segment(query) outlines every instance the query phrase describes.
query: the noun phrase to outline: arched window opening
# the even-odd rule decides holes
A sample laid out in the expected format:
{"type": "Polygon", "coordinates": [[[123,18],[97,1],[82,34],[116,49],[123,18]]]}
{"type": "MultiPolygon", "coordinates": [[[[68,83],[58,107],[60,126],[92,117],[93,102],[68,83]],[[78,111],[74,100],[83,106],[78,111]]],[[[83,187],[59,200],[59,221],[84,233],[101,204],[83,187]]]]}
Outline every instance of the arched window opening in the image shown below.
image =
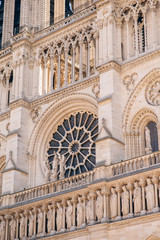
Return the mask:
{"type": "Polygon", "coordinates": [[[145,136],[145,150],[146,154],[148,154],[152,152],[158,151],[158,135],[156,123],[152,121],[150,121],[145,128],[144,134],[145,136]]]}
{"type": "MultiPolygon", "coordinates": [[[[11,86],[13,82],[13,71],[12,69],[11,74],[9,80],[9,86],[11,86]]],[[[8,105],[9,107],[10,99],[10,88],[8,91],[8,105]]]]}
{"type": "Polygon", "coordinates": [[[65,0],[65,18],[66,18],[72,15],[73,13],[74,5],[74,1],[72,0],[65,0]]]}
{"type": "Polygon", "coordinates": [[[19,33],[20,29],[20,12],[21,4],[21,0],[15,0],[15,4],[14,17],[14,25],[13,34],[15,35],[19,33]]]}
{"type": "Polygon", "coordinates": [[[138,38],[138,43],[139,53],[145,52],[145,47],[146,43],[145,34],[144,21],[144,17],[142,13],[143,12],[139,12],[137,21],[138,29],[138,34],[137,32],[138,38]]]}
{"type": "Polygon", "coordinates": [[[50,25],[54,24],[54,0],[50,0],[50,25]]]}
{"type": "Polygon", "coordinates": [[[3,26],[3,22],[4,8],[4,4],[5,0],[1,0],[0,3],[0,49],[2,46],[2,38],[3,26]]]}

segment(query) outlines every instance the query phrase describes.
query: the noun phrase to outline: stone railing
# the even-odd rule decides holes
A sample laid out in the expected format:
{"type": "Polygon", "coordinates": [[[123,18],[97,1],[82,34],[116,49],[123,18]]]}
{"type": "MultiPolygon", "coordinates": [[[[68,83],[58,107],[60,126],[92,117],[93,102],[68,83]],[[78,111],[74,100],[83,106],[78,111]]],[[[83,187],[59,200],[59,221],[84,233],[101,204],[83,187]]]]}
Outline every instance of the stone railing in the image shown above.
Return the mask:
{"type": "MultiPolygon", "coordinates": [[[[103,180],[93,184],[84,186],[82,189],[75,189],[71,192],[63,192],[59,195],[55,195],[49,198],[40,198],[35,201],[29,202],[24,202],[7,208],[7,216],[6,213],[6,209],[1,208],[0,213],[0,219],[1,239],[8,239],[6,234],[10,233],[11,239],[15,239],[37,238],[45,236],[53,236],[53,235],[82,228],[99,223],[119,221],[124,219],[135,218],[139,216],[156,213],[159,212],[160,202],[160,169],[158,168],[155,170],[148,170],[147,172],[126,177],[107,182],[103,180]]],[[[46,191],[47,187],[44,187],[44,191],[46,191]]]]}
{"type": "Polygon", "coordinates": [[[109,175],[110,177],[119,176],[124,174],[128,174],[135,171],[140,170],[151,167],[152,166],[156,166],[154,165],[160,164],[160,151],[156,152],[146,155],[136,158],[124,161],[125,162],[118,163],[111,166],[109,166],[109,175]]]}
{"type": "Polygon", "coordinates": [[[86,185],[92,183],[94,180],[94,171],[91,171],[89,172],[67,178],[57,181],[46,184],[32,188],[10,195],[3,196],[0,201],[2,206],[10,205],[28,201],[34,199],[42,197],[51,195],[55,193],[62,192],[68,189],[76,188],[80,186],[86,185]]]}

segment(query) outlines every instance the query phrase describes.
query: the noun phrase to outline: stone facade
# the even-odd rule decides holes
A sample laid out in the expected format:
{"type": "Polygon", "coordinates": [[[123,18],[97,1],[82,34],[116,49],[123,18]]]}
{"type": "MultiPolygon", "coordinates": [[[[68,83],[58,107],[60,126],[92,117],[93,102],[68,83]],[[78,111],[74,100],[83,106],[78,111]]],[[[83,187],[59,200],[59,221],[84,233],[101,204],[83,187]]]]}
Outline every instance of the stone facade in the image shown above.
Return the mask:
{"type": "Polygon", "coordinates": [[[160,4],[159,0],[137,1],[76,0],[72,1],[58,0],[54,0],[54,24],[50,25],[51,11],[51,1],[35,0],[21,0],[19,34],[13,34],[14,6],[13,1],[5,0],[2,43],[7,44],[0,52],[0,208],[0,240],[21,239],[65,239],[86,240],[90,239],[111,240],[126,239],[155,240],[160,239],[160,98],[160,69],[159,65],[160,57],[160,4]],[[70,9],[66,19],[67,5],[70,9]]]}

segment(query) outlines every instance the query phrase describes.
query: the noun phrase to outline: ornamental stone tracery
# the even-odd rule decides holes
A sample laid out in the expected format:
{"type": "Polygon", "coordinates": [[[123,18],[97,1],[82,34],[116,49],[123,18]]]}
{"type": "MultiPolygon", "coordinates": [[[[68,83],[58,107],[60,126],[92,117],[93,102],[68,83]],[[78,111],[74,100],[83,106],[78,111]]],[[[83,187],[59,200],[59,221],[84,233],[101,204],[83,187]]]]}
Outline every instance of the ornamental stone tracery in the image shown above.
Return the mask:
{"type": "Polygon", "coordinates": [[[157,80],[153,82],[152,80],[147,86],[145,92],[145,97],[147,102],[151,105],[156,106],[160,105],[160,80],[157,80]]]}
{"type": "MultiPolygon", "coordinates": [[[[64,156],[65,160],[65,172],[64,176],[67,177],[82,173],[93,169],[95,165],[95,142],[98,132],[98,120],[95,114],[88,112],[82,112],[74,113],[64,119],[63,123],[58,126],[56,131],[54,132],[51,140],[49,143],[49,148],[47,152],[48,154],[48,158],[50,166],[53,166],[53,163],[56,158],[57,154],[64,156]]],[[[62,178],[60,176],[60,166],[58,166],[58,173],[57,171],[58,178],[62,178]]]]}

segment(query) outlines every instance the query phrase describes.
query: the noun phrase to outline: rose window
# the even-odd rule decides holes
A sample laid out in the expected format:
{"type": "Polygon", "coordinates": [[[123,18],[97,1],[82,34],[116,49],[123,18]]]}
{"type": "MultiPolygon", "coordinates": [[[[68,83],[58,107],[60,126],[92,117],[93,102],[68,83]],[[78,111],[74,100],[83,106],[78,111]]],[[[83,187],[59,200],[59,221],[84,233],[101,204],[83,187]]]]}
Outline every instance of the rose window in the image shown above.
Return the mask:
{"type": "Polygon", "coordinates": [[[147,86],[145,92],[145,96],[148,103],[152,105],[156,106],[160,105],[160,80],[157,80],[153,82],[152,80],[147,86]]]}
{"type": "Polygon", "coordinates": [[[53,132],[52,138],[49,144],[48,157],[51,167],[56,153],[59,153],[60,155],[64,155],[65,159],[65,177],[67,177],[82,173],[93,169],[95,165],[95,142],[98,132],[98,121],[97,116],[89,112],[79,112],[74,114],[64,119],[63,123],[59,125],[54,133],[53,132]]]}

